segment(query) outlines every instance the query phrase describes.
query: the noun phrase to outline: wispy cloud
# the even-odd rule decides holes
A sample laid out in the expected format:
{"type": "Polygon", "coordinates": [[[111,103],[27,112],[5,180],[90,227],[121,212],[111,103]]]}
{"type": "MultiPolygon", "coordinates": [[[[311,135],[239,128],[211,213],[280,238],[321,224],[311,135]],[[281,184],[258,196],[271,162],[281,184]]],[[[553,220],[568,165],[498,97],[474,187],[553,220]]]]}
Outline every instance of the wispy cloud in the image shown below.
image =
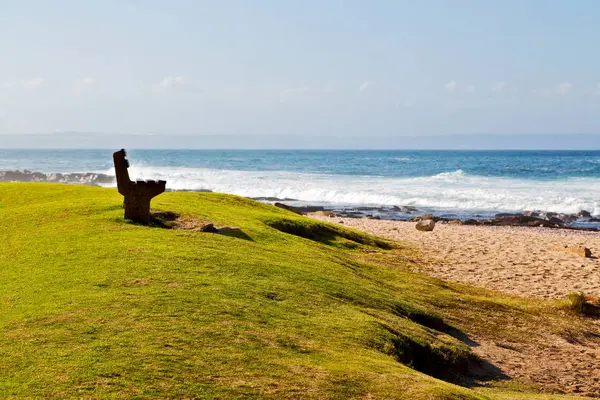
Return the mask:
{"type": "Polygon", "coordinates": [[[280,100],[283,104],[284,103],[292,99],[292,98],[302,96],[307,94],[311,92],[311,89],[308,87],[298,87],[296,88],[289,88],[281,91],[280,94],[280,100]]]}
{"type": "Polygon", "coordinates": [[[365,81],[359,86],[358,91],[361,93],[365,92],[370,89],[373,85],[373,82],[369,81],[365,81]]]}
{"type": "Polygon", "coordinates": [[[452,93],[456,91],[458,84],[453,80],[444,85],[446,91],[450,93],[452,93]]]}
{"type": "Polygon", "coordinates": [[[500,93],[506,88],[507,84],[506,82],[502,81],[497,81],[499,82],[495,82],[492,86],[491,89],[493,92],[500,93]]]}
{"type": "Polygon", "coordinates": [[[73,83],[73,87],[76,92],[77,93],[81,93],[89,89],[95,82],[95,78],[91,77],[87,76],[89,77],[84,77],[75,79],[73,83]]]}
{"type": "Polygon", "coordinates": [[[23,89],[32,90],[39,88],[43,83],[44,79],[40,77],[36,77],[31,79],[23,80],[13,80],[4,82],[2,85],[5,88],[19,88],[23,89]]]}
{"type": "Polygon", "coordinates": [[[565,82],[558,84],[556,88],[556,93],[557,93],[562,96],[564,96],[568,94],[571,90],[573,86],[572,83],[568,82],[565,82]]]}
{"type": "Polygon", "coordinates": [[[187,80],[182,76],[169,76],[164,78],[158,83],[152,84],[152,91],[156,93],[164,92],[176,87],[180,87],[184,86],[188,84],[187,80]]]}

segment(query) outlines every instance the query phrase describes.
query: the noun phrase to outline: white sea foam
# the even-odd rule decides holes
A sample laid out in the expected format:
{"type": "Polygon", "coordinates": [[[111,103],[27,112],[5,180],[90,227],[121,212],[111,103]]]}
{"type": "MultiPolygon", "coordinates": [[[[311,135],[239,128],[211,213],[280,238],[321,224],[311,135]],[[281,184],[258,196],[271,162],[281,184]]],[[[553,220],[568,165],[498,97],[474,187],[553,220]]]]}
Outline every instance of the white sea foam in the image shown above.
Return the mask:
{"type": "Polygon", "coordinates": [[[162,179],[167,181],[167,187],[174,190],[200,190],[204,189],[250,197],[266,197],[291,198],[307,202],[343,205],[409,205],[418,207],[451,209],[468,211],[489,210],[512,212],[527,210],[539,210],[557,212],[574,213],[584,209],[600,215],[600,178],[574,178],[563,180],[527,180],[492,177],[471,176],[460,170],[441,173],[430,177],[399,178],[314,174],[279,171],[241,171],[191,168],[170,168],[133,165],[130,169],[131,179],[162,179]]]}

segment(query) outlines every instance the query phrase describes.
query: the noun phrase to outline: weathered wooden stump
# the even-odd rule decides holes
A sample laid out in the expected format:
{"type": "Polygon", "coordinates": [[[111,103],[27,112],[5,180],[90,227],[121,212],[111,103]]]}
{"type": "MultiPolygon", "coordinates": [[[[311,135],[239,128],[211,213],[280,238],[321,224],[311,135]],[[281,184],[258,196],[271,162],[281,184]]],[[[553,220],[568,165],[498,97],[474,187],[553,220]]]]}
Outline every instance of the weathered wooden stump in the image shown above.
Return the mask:
{"type": "Polygon", "coordinates": [[[124,208],[125,218],[133,221],[147,223],[151,222],[150,205],[151,199],[164,192],[166,188],[166,181],[131,181],[128,172],[129,163],[127,159],[125,150],[121,149],[113,154],[114,165],[116,174],[118,191],[124,198],[124,208]]]}

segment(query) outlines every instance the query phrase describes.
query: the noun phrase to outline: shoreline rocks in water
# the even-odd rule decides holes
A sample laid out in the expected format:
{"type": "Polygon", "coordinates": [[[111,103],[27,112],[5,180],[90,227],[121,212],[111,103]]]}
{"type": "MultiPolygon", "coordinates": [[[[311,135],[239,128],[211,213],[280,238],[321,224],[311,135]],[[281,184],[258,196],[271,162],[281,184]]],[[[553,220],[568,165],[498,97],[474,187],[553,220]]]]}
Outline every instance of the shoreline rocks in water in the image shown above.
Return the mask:
{"type": "Polygon", "coordinates": [[[457,215],[449,214],[442,216],[426,213],[410,217],[418,212],[416,208],[408,206],[356,207],[340,208],[320,206],[294,206],[275,201],[275,206],[303,215],[319,212],[324,216],[332,216],[344,218],[359,218],[419,222],[423,220],[431,220],[437,223],[457,225],[499,226],[536,227],[593,231],[600,231],[600,226],[585,226],[585,223],[600,223],[600,218],[594,218],[590,212],[583,210],[575,214],[570,214],[536,211],[525,211],[521,213],[499,213],[487,218],[481,215],[472,214],[473,218],[461,219],[457,215]]]}
{"type": "Polygon", "coordinates": [[[323,211],[325,207],[319,206],[293,206],[278,202],[275,202],[273,205],[276,207],[288,210],[289,211],[302,215],[319,211],[323,211]]]}
{"type": "Polygon", "coordinates": [[[0,171],[0,182],[42,182],[65,183],[72,183],[92,185],[99,184],[111,184],[116,182],[116,177],[100,173],[93,173],[89,172],[81,173],[49,173],[35,172],[27,170],[10,170],[8,171],[0,171]]]}

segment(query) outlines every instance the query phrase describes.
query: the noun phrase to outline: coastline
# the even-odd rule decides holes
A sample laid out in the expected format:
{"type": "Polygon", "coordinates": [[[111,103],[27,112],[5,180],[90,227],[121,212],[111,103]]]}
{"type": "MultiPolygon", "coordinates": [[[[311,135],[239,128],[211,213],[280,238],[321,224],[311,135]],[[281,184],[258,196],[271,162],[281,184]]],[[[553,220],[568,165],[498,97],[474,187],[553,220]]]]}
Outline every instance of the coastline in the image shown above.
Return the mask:
{"type": "Polygon", "coordinates": [[[431,264],[419,270],[428,275],[451,281],[471,284],[489,289],[520,296],[554,299],[564,298],[571,293],[579,292],[598,297],[600,293],[600,260],[595,256],[600,255],[600,234],[579,230],[533,227],[455,225],[438,222],[433,232],[420,232],[415,229],[415,223],[410,222],[359,218],[328,217],[322,215],[308,214],[313,218],[339,224],[385,238],[409,243],[417,247],[431,264]],[[592,257],[588,258],[561,251],[564,246],[583,246],[591,249],[592,257]]]}

